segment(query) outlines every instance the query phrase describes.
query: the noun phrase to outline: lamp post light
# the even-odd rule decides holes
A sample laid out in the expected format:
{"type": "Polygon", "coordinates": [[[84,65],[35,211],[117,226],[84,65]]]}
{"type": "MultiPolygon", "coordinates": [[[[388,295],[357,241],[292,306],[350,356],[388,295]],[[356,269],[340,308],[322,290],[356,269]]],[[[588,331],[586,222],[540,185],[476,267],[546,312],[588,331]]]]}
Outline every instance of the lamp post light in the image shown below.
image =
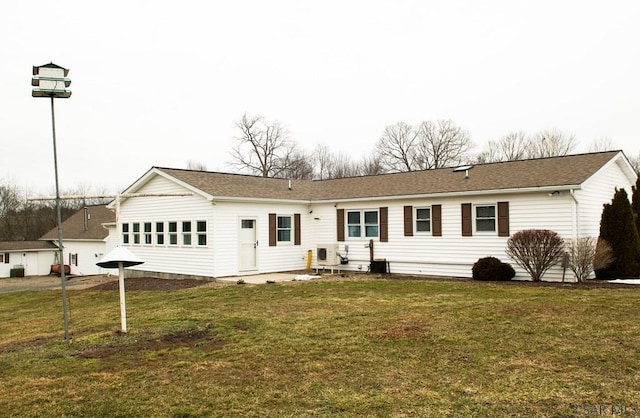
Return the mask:
{"type": "Polygon", "coordinates": [[[69,70],[52,63],[39,66],[34,66],[33,71],[32,86],[36,87],[32,91],[32,97],[46,97],[50,98],[52,123],[53,147],[55,179],[57,223],[58,235],[58,253],[60,273],[63,304],[64,330],[64,339],[66,342],[69,338],[68,325],[68,311],[66,289],[66,275],[64,262],[63,241],[61,211],[59,187],[55,123],[54,98],[69,98],[71,95],[71,91],[66,89],[71,84],[71,80],[67,76],[69,70]]]}

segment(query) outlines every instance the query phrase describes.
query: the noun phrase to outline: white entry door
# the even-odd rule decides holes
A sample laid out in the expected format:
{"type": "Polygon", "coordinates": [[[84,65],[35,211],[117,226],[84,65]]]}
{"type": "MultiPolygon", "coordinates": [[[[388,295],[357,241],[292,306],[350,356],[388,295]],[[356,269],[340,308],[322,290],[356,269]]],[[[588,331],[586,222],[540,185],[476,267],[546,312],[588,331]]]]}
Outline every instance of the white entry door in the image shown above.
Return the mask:
{"type": "Polygon", "coordinates": [[[257,267],[257,250],[258,242],[256,239],[256,219],[241,219],[240,224],[240,271],[246,271],[255,270],[257,267]]]}

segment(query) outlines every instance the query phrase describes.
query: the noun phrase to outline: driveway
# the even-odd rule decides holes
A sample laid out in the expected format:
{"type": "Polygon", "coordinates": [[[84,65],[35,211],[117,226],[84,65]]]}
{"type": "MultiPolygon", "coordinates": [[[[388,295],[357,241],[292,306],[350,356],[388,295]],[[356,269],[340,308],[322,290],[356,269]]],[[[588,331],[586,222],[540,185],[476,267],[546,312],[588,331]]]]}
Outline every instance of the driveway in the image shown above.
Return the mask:
{"type": "MultiPolygon", "coordinates": [[[[30,276],[22,278],[0,278],[0,293],[15,292],[29,290],[52,290],[61,288],[61,279],[57,276],[50,275],[48,276],[30,276]]],[[[93,275],[91,276],[72,276],[66,280],[66,289],[84,289],[108,282],[118,280],[118,275],[93,275]]]]}

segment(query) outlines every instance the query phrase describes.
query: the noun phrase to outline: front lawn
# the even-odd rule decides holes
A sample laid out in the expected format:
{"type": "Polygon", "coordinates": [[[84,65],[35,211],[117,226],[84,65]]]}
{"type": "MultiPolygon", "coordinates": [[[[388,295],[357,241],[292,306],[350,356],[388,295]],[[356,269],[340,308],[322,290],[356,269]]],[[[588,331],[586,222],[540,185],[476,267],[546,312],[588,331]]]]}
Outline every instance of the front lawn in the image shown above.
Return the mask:
{"type": "Polygon", "coordinates": [[[232,416],[589,416],[596,410],[632,415],[640,402],[640,311],[640,287],[592,288],[573,286],[540,286],[463,281],[357,279],[353,280],[324,280],[253,286],[222,286],[165,291],[127,291],[129,334],[121,334],[117,291],[69,290],[71,344],[62,340],[62,304],[59,290],[0,294],[0,410],[3,416],[145,416],[189,417],[232,416]]]}

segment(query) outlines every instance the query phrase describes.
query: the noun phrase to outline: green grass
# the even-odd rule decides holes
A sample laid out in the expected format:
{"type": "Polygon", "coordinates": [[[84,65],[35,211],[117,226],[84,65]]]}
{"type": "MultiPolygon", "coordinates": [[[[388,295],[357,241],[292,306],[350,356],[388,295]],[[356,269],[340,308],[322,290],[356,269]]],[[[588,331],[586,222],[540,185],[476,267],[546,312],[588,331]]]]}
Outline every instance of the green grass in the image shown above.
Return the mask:
{"type": "Polygon", "coordinates": [[[169,417],[258,416],[568,416],[586,416],[594,408],[626,407],[628,412],[640,402],[640,311],[640,288],[606,289],[528,286],[465,281],[349,280],[300,282],[273,285],[197,288],[170,292],[127,291],[129,333],[119,334],[120,319],[117,291],[69,291],[71,343],[62,340],[62,305],[59,292],[47,291],[0,294],[0,415],[21,417],[38,416],[165,416],[169,417]]]}

